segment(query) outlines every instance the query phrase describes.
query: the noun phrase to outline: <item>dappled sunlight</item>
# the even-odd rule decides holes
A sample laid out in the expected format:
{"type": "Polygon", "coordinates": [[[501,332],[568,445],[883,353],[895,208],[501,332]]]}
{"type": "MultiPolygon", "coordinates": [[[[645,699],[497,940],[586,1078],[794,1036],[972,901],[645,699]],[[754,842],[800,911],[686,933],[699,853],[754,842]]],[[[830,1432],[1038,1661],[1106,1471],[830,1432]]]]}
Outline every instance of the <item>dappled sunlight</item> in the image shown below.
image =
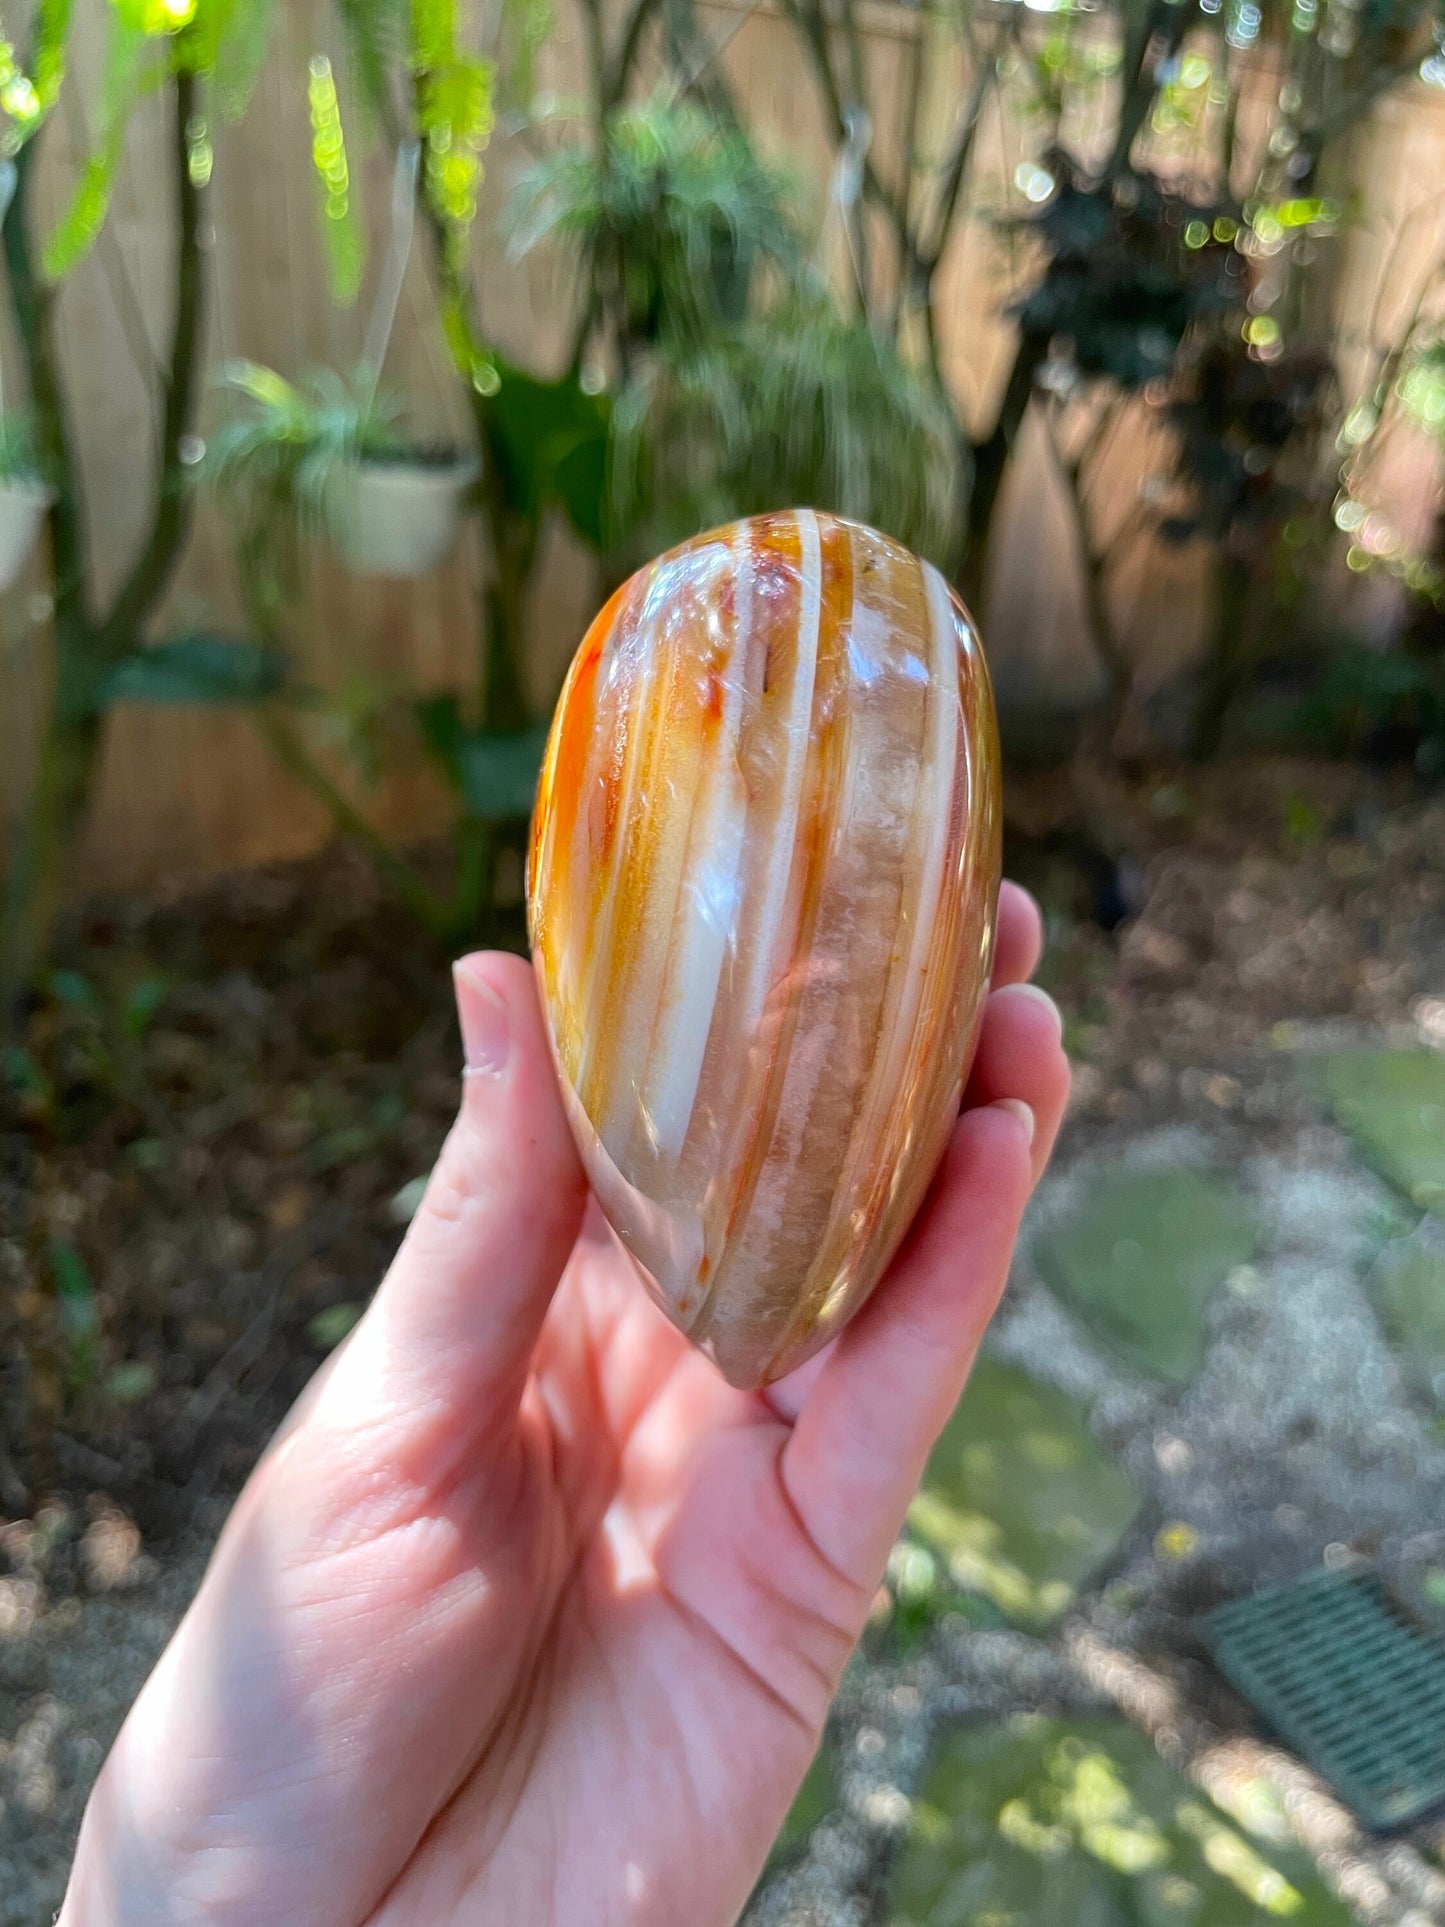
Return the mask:
{"type": "Polygon", "coordinates": [[[932,1454],[921,1488],[910,1507],[909,1525],[938,1555],[956,1586],[982,1595],[1017,1623],[1039,1628],[1057,1621],[1072,1603],[1079,1585],[1104,1561],[1133,1519],[1138,1503],[1131,1480],[1091,1436],[1086,1409],[1055,1389],[990,1359],[978,1364],[963,1399],[932,1454]]]}
{"type": "Polygon", "coordinates": [[[1167,1765],[1134,1727],[1099,1717],[1068,1722],[1019,1715],[998,1725],[962,1727],[944,1737],[915,1800],[910,1837],[899,1869],[893,1927],[973,1927],[991,1917],[1033,1927],[1060,1927],[1064,1921],[1147,1922],[1150,1927],[1247,1927],[1263,1915],[1292,1919],[1307,1927],[1344,1927],[1349,1917],[1296,1847],[1257,1847],[1167,1765]]]}
{"type": "Polygon", "coordinates": [[[1182,1802],[1176,1810],[1175,1819],[1182,1830],[1198,1841],[1207,1866],[1237,1887],[1254,1904],[1275,1915],[1297,1915],[1305,1903],[1297,1890],[1232,1828],[1223,1823],[1216,1814],[1199,1802],[1182,1802]]]}

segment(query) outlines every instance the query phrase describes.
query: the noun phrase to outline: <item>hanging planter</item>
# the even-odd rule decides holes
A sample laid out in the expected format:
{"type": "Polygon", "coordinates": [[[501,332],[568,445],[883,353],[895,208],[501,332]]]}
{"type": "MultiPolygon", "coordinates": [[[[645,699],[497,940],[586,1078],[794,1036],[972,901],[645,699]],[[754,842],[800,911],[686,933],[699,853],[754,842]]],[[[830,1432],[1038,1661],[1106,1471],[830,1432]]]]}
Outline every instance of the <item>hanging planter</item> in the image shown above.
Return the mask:
{"type": "Polygon", "coordinates": [[[21,576],[38,537],[42,521],[54,497],[54,491],[40,476],[28,427],[19,417],[0,418],[0,592],[9,589],[21,576]]]}
{"type": "MultiPolygon", "coordinates": [[[[399,425],[400,407],[393,399],[377,395],[367,373],[351,383],[331,371],[317,372],[298,385],[254,363],[232,363],[223,371],[223,385],[240,398],[238,407],[211,439],[206,472],[234,504],[243,573],[284,575],[285,531],[298,526],[323,529],[341,559],[357,571],[397,578],[416,578],[445,562],[457,543],[462,515],[481,468],[475,453],[414,441],[399,425]]],[[[259,579],[247,587],[264,598],[270,593],[259,579]]]]}
{"type": "Polygon", "coordinates": [[[342,559],[358,571],[396,578],[412,578],[429,572],[445,561],[455,548],[467,496],[480,474],[477,456],[449,450],[400,450],[366,454],[329,472],[322,491],[322,513],[333,545],[342,559]]]}

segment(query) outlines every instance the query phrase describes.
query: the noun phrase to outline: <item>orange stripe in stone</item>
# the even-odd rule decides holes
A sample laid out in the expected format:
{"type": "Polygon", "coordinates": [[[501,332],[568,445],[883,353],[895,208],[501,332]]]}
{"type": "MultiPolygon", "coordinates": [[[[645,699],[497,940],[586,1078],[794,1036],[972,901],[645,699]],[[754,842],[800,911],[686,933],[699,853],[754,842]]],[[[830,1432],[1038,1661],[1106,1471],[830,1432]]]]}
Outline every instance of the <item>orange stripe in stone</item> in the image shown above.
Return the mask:
{"type": "MultiPolygon", "coordinates": [[[[825,879],[827,849],[837,822],[840,785],[845,766],[848,679],[848,620],[853,602],[853,561],[849,525],[820,515],[822,589],[813,706],[809,734],[810,750],[803,809],[796,840],[790,892],[796,891],[800,908],[789,962],[775,989],[781,992],[794,974],[807,970],[825,879]]],[[[752,1204],[777,1121],[802,999],[782,996],[783,1015],[777,1025],[761,1103],[726,1206],[721,1264],[712,1284],[715,1295],[728,1270],[727,1241],[752,1204]]],[[[703,1336],[712,1299],[692,1335],[703,1336]]]]}

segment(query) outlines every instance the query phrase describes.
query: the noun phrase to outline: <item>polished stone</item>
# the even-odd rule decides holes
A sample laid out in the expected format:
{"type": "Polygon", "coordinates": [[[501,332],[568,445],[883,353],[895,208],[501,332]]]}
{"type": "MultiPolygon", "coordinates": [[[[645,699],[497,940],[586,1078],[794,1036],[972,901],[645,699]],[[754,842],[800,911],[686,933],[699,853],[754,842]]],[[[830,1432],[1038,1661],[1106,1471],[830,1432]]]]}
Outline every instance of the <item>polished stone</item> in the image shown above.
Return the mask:
{"type": "Polygon", "coordinates": [[[975,630],[938,572],[889,539],[846,520],[800,511],[759,517],[702,536],[652,563],[617,591],[591,627],[572,665],[552,729],[534,819],[528,889],[531,938],[548,1025],[574,1131],[599,1203],[662,1308],[741,1387],[772,1380],[818,1349],[867,1297],[917,1211],[948,1137],[970,1061],[992,956],[1000,859],[999,761],[992,698],[975,630]]]}

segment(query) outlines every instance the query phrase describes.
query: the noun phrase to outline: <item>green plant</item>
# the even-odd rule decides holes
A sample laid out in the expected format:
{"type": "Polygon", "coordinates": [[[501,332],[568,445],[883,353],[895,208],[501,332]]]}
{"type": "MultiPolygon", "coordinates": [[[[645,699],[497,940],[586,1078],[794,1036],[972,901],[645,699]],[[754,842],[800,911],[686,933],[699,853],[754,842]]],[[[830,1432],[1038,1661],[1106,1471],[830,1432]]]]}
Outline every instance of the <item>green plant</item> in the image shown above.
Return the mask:
{"type": "Polygon", "coordinates": [[[203,289],[201,232],[213,157],[210,116],[237,116],[247,103],[266,42],[270,0],[116,0],[107,11],[109,49],[88,109],[95,137],[58,226],[45,234],[34,197],[34,164],[38,143],[67,78],[72,11],[66,0],[44,0],[33,15],[29,46],[18,53],[7,40],[0,50],[0,143],[15,174],[0,233],[33,430],[36,465],[53,491],[47,511],[53,609],[51,693],[28,811],[7,852],[0,915],[0,1023],[13,1024],[47,952],[73,844],[88,810],[111,704],[124,686],[122,667],[144,655],[148,625],[173,572],[188,530],[191,500],[184,457],[201,379],[203,289]],[[171,262],[172,324],[160,365],[143,369],[156,394],[161,436],[144,532],[117,584],[99,584],[92,574],[84,508],[84,481],[73,443],[56,326],[57,286],[94,241],[105,221],[131,110],[158,90],[170,98],[167,182],[175,207],[171,262]]]}
{"type": "Polygon", "coordinates": [[[524,172],[508,213],[513,249],[519,255],[545,241],[565,244],[579,281],[577,356],[616,381],[605,537],[617,569],[733,516],[807,502],[877,524],[946,564],[955,559],[963,489],[958,437],[937,385],[911,365],[890,330],[841,311],[817,272],[790,204],[797,196],[786,176],[760,162],[738,122],[666,92],[575,127],[553,154],[524,172]]]}
{"type": "Polygon", "coordinates": [[[40,479],[42,473],[40,457],[37,448],[33,422],[28,415],[8,413],[0,417],[0,483],[40,479]]]}
{"type": "Polygon", "coordinates": [[[962,480],[953,428],[935,390],[906,366],[892,341],[860,320],[840,316],[826,295],[816,290],[691,341],[667,341],[622,388],[616,407],[611,498],[618,530],[629,531],[634,554],[652,552],[729,517],[806,503],[854,517],[889,532],[947,568],[957,558],[962,480]]]}
{"type": "Polygon", "coordinates": [[[1078,530],[1088,613],[1110,688],[1105,737],[1127,702],[1133,670],[1113,631],[1109,591],[1120,563],[1144,534],[1208,535],[1215,545],[1214,620],[1194,735],[1201,748],[1218,742],[1224,716],[1251,675],[1281,579],[1278,544],[1290,513],[1319,520],[1327,501],[1330,443],[1345,410],[1329,369],[1337,236],[1348,213],[1343,144],[1380,97],[1434,62],[1445,20],[1439,0],[1358,7],[1339,0],[1309,6],[1119,0],[1102,10],[1072,2],[1049,10],[969,8],[920,25],[904,125],[914,130],[903,169],[886,171],[869,157],[870,75],[855,0],[785,0],[832,129],[859,304],[904,343],[923,335],[941,391],[937,310],[942,252],[966,220],[989,220],[1010,237],[1018,334],[992,422],[968,427],[958,400],[948,397],[971,482],[962,587],[977,598],[1004,469],[1027,410],[1043,409],[1078,530]],[[1139,477],[1139,501],[1117,514],[1104,470],[1136,400],[1164,408],[1188,439],[1172,472],[1139,477]],[[1297,394],[1308,371],[1312,390],[1283,443],[1242,441],[1260,369],[1297,394]],[[938,54],[962,74],[943,139],[918,135],[920,105],[938,54]],[[1209,446],[1209,408],[1200,408],[1200,363],[1218,348],[1239,374],[1239,403],[1213,412],[1220,432],[1209,446]],[[1002,114],[1013,180],[991,178],[979,161],[978,130],[992,103],[1002,114]],[[1263,139],[1241,139],[1240,101],[1264,79],[1270,91],[1263,139]],[[1220,473],[1248,460],[1249,488],[1220,473]]]}
{"type": "Polygon", "coordinates": [[[296,591],[295,533],[320,521],[326,484],[341,466],[368,457],[395,458],[411,446],[400,429],[401,403],[377,392],[364,373],[351,382],[327,369],[293,384],[272,369],[241,360],[222,368],[218,388],[235,399],[232,410],[208,442],[202,479],[227,499],[235,512],[235,541],[249,617],[261,636],[274,644],[281,611],[296,591]]]}
{"type": "Polygon", "coordinates": [[[518,258],[548,240],[562,245],[574,259],[579,289],[578,357],[597,333],[615,353],[624,379],[639,349],[663,341],[695,341],[721,321],[739,322],[746,316],[754,275],[769,264],[785,274],[794,273],[802,256],[802,240],[789,214],[790,181],[758,160],[743,132],[695,104],[663,94],[636,106],[621,107],[606,118],[599,139],[570,139],[521,173],[507,215],[512,248],[518,258]]]}

